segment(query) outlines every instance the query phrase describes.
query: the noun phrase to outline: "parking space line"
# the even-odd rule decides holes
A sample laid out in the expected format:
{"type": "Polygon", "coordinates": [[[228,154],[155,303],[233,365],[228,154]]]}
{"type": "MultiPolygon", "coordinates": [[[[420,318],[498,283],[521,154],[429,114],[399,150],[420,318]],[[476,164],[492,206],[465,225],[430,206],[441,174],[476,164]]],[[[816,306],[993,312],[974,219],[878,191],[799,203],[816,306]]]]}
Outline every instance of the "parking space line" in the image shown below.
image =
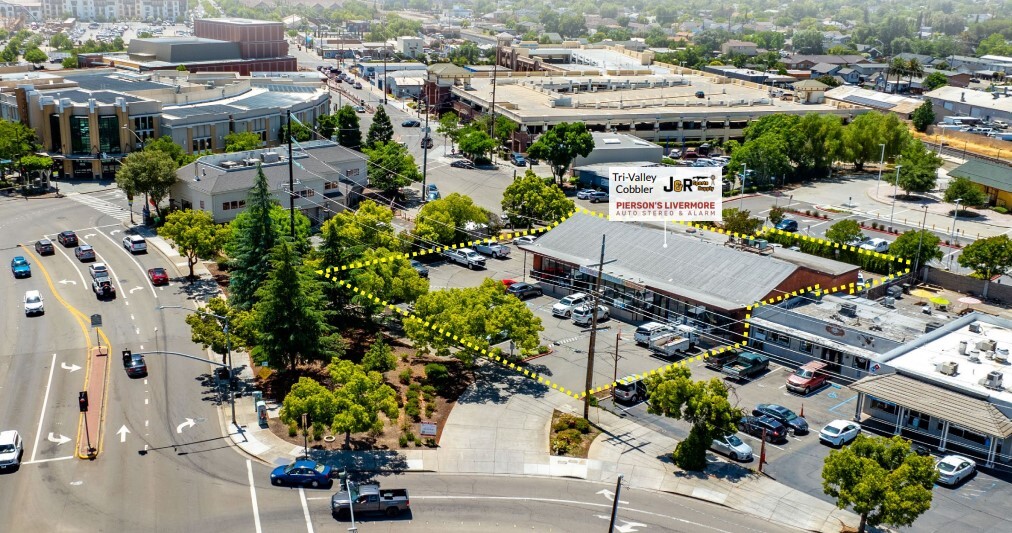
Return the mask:
{"type": "Polygon", "coordinates": [[[854,400],[859,396],[855,395],[837,404],[831,408],[830,407],[829,412],[833,412],[840,407],[841,407],[854,400]]]}
{"type": "Polygon", "coordinates": [[[254,520],[254,524],[256,533],[262,533],[262,529],[260,521],[259,513],[255,489],[251,460],[247,459],[246,461],[251,498],[254,520]]]}
{"type": "Polygon", "coordinates": [[[39,440],[42,432],[42,427],[47,406],[49,394],[55,368],[55,360],[57,355],[55,352],[52,357],[48,379],[44,394],[44,398],[38,424],[38,426],[29,463],[35,462],[36,452],[37,454],[39,440]]]}

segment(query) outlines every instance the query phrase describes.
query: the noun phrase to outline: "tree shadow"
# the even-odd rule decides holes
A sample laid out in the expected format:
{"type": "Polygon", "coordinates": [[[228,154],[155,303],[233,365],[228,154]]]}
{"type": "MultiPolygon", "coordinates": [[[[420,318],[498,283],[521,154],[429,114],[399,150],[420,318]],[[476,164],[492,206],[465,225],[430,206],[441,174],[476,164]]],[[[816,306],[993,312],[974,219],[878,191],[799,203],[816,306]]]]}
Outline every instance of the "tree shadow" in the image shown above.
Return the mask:
{"type": "Polygon", "coordinates": [[[755,478],[762,475],[740,464],[719,461],[709,462],[705,469],[701,471],[692,471],[676,469],[673,474],[678,478],[701,480],[712,478],[733,483],[740,482],[750,478],[755,478]]]}
{"type": "Polygon", "coordinates": [[[547,394],[549,387],[516,371],[506,368],[496,363],[480,359],[473,368],[474,378],[474,385],[467,388],[456,401],[461,404],[506,403],[512,396],[517,394],[541,398],[547,394]]]}
{"type": "Polygon", "coordinates": [[[339,471],[346,469],[354,482],[362,483],[372,478],[366,473],[398,473],[407,471],[409,467],[405,456],[398,451],[388,450],[373,450],[363,451],[310,449],[309,454],[310,458],[320,463],[326,464],[339,471]]]}

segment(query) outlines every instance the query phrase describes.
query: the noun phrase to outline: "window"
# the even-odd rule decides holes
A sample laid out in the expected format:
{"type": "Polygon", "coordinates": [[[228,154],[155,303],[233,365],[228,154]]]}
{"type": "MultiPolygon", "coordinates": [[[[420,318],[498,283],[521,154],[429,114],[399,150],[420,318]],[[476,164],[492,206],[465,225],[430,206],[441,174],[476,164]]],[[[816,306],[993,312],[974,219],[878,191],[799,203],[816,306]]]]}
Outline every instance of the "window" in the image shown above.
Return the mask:
{"type": "Polygon", "coordinates": [[[950,424],[949,435],[982,445],[984,445],[987,439],[985,436],[950,424]]]}
{"type": "Polygon", "coordinates": [[[907,414],[906,425],[910,427],[927,430],[929,425],[929,416],[913,410],[909,410],[907,414]]]}
{"type": "Polygon", "coordinates": [[[338,182],[333,182],[329,181],[324,183],[324,190],[328,190],[337,189],[339,186],[338,182]]]}
{"type": "Polygon", "coordinates": [[[71,153],[78,155],[91,154],[91,135],[89,117],[85,116],[71,116],[70,121],[71,149],[71,153]]]}
{"type": "MultiPolygon", "coordinates": [[[[228,210],[243,209],[245,206],[245,200],[240,200],[236,201],[236,200],[223,202],[222,207],[223,210],[228,210]]],[[[203,202],[200,203],[203,205],[203,202]]]]}
{"type": "Polygon", "coordinates": [[[98,147],[100,152],[105,153],[121,153],[120,136],[120,130],[117,116],[102,116],[98,117],[98,147]]]}
{"type": "Polygon", "coordinates": [[[352,177],[359,176],[360,174],[360,168],[355,168],[347,169],[346,172],[346,177],[352,177]]]}
{"type": "Polygon", "coordinates": [[[873,397],[869,396],[870,403],[870,407],[873,409],[891,414],[895,414],[897,409],[896,405],[892,403],[886,402],[873,397]]]}
{"type": "Polygon", "coordinates": [[[812,354],[814,349],[814,345],[810,342],[801,339],[799,347],[800,351],[808,354],[812,354]]]}
{"type": "Polygon", "coordinates": [[[204,210],[205,208],[205,204],[203,200],[200,200],[199,202],[199,206],[200,210],[204,210]]]}

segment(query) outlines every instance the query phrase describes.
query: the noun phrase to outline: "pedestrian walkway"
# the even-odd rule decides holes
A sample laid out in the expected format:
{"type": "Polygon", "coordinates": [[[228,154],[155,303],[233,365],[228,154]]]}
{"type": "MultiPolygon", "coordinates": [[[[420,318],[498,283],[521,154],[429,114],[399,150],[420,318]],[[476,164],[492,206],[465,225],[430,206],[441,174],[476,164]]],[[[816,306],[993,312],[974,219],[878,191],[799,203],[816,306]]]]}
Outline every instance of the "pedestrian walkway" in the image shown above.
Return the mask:
{"type": "Polygon", "coordinates": [[[85,193],[71,192],[65,196],[74,201],[88,206],[106,215],[119,220],[130,219],[130,212],[126,209],[110,201],[111,199],[124,200],[125,196],[121,190],[117,189],[111,189],[106,191],[94,193],[85,193]]]}

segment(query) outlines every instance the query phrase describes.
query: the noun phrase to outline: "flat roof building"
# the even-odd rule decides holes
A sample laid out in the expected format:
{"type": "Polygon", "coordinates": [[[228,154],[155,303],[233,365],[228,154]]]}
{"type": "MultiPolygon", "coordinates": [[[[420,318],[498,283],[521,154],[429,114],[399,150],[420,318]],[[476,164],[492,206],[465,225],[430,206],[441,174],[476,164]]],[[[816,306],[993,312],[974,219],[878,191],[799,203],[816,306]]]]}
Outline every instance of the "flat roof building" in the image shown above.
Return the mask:
{"type": "Polygon", "coordinates": [[[931,101],[936,116],[939,120],[948,116],[968,116],[988,120],[1004,120],[1012,123],[1012,93],[1008,93],[1007,86],[1000,91],[988,92],[958,87],[944,86],[924,94],[925,99],[931,101]]]}

